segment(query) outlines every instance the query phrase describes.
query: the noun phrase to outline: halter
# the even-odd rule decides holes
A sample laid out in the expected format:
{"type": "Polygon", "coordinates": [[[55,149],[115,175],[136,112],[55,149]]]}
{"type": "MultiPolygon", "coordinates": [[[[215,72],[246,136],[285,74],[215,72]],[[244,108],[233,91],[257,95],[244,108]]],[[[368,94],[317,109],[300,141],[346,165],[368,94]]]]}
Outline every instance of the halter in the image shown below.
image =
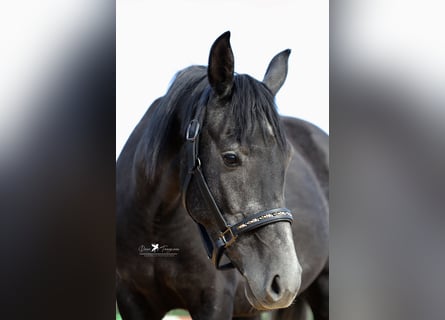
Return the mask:
{"type": "Polygon", "coordinates": [[[234,244],[239,236],[243,234],[263,226],[281,221],[286,221],[292,223],[293,219],[290,210],[286,208],[277,208],[259,212],[248,216],[239,222],[233,225],[228,224],[217,204],[211,192],[201,169],[201,161],[198,154],[199,148],[199,139],[201,124],[204,118],[205,112],[204,104],[200,105],[194,118],[190,122],[185,133],[187,165],[188,169],[182,189],[182,198],[183,204],[191,216],[190,211],[186,204],[186,194],[192,178],[194,177],[204,199],[209,206],[209,210],[217,220],[217,224],[220,232],[216,239],[212,239],[204,226],[196,221],[209,258],[210,258],[218,270],[233,268],[235,266],[230,262],[220,266],[220,262],[225,249],[234,244]]]}

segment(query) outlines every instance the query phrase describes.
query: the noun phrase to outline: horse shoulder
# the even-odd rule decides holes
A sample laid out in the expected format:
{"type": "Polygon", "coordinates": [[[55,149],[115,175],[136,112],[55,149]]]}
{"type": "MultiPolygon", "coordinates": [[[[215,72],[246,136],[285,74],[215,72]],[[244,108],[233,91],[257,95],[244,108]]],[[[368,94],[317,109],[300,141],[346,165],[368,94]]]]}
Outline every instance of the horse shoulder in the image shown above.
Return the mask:
{"type": "Polygon", "coordinates": [[[323,131],[315,125],[303,120],[295,118],[280,116],[285,129],[287,138],[294,149],[296,151],[305,159],[312,169],[320,185],[324,192],[327,199],[329,198],[329,136],[323,131]]]}

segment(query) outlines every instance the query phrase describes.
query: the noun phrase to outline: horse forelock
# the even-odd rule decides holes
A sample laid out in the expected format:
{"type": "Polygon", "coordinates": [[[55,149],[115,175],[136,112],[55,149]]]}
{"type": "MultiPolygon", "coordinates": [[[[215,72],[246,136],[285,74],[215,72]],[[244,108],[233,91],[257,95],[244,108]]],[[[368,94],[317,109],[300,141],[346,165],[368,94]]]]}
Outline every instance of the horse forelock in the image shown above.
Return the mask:
{"type": "MultiPolygon", "coordinates": [[[[164,151],[177,148],[176,152],[179,152],[189,122],[195,117],[198,106],[207,106],[210,99],[219,99],[213,95],[207,79],[207,68],[203,66],[192,66],[178,72],[175,76],[167,92],[154,107],[140,145],[147,178],[152,181],[155,177],[159,163],[162,159],[164,151]]],[[[227,114],[230,121],[234,121],[235,134],[240,142],[245,142],[253,132],[255,128],[259,128],[264,136],[273,135],[281,149],[286,150],[287,144],[285,136],[276,107],[272,93],[264,84],[247,75],[238,75],[234,76],[234,83],[231,95],[223,104],[228,106],[227,114]]]]}
{"type": "Polygon", "coordinates": [[[284,131],[280,121],[273,95],[266,85],[248,75],[236,75],[234,78],[234,83],[231,101],[231,113],[234,119],[237,139],[242,143],[246,141],[249,136],[251,136],[256,127],[259,129],[264,137],[273,135],[282,151],[287,149],[287,144],[284,131]]]}

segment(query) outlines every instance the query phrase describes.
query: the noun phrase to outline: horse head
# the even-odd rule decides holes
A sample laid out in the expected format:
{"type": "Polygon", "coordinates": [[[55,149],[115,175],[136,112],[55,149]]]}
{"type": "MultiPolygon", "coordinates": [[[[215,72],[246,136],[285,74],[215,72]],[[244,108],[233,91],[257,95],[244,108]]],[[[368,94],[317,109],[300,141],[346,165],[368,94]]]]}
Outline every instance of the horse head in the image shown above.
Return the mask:
{"type": "Polygon", "coordinates": [[[274,97],[285,81],[290,50],[286,50],[276,55],[269,64],[263,81],[254,80],[251,76],[234,74],[234,59],[230,43],[230,33],[226,32],[215,41],[211,49],[207,71],[208,87],[202,108],[197,108],[196,115],[188,126],[184,151],[188,160],[184,162],[184,203],[190,215],[200,226],[208,252],[216,266],[220,267],[220,260],[223,253],[246,279],[245,295],[253,307],[262,310],[267,310],[287,307],[292,303],[300,287],[302,270],[297,257],[291,229],[292,215],[285,207],[284,190],[285,175],[290,159],[290,151],[276,109],[274,97]]]}

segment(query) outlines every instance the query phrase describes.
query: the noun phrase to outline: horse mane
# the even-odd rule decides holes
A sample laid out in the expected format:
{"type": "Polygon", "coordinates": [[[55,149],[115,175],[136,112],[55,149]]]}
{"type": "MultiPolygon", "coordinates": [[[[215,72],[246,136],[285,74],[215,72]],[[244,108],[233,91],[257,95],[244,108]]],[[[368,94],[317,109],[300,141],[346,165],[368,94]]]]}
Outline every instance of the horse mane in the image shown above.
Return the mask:
{"type": "MultiPolygon", "coordinates": [[[[195,116],[198,105],[207,105],[213,93],[207,78],[207,66],[191,66],[178,72],[172,80],[169,88],[166,94],[149,108],[154,108],[150,113],[148,123],[144,133],[139,142],[138,152],[140,156],[135,159],[145,164],[145,170],[146,178],[153,181],[158,166],[163,160],[164,150],[179,147],[183,142],[188,124],[195,116]]],[[[257,124],[266,121],[271,126],[280,148],[284,151],[288,148],[284,132],[276,107],[273,95],[266,85],[247,75],[235,74],[232,93],[230,97],[230,112],[235,120],[236,136],[237,140],[243,143],[258,125],[264,137],[267,133],[266,126],[257,124]]],[[[179,152],[178,148],[172,151],[179,152]]]]}

